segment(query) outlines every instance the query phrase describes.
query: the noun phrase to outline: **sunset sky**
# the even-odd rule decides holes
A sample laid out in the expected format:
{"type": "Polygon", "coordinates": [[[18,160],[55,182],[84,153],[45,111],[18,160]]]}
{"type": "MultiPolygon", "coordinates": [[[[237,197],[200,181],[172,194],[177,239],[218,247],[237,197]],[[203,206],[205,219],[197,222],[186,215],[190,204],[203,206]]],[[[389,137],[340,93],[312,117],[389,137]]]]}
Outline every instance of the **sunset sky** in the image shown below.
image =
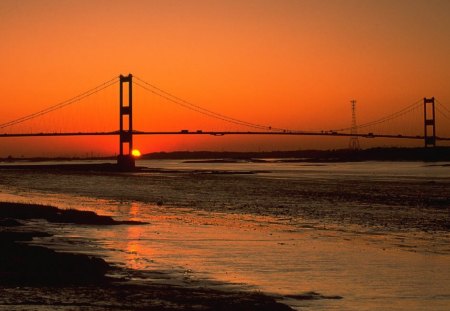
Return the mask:
{"type": "MultiPolygon", "coordinates": [[[[341,0],[317,1],[261,0],[148,1],[42,0],[17,1],[1,0],[0,5],[0,62],[1,82],[0,124],[46,108],[83,92],[121,74],[132,74],[201,107],[241,120],[280,128],[304,130],[324,130],[348,127],[351,122],[350,99],[357,99],[357,123],[368,122],[397,111],[425,97],[434,96],[450,110],[450,0],[341,0]]],[[[136,138],[135,145],[143,152],[182,150],[268,150],[348,147],[348,139],[283,137],[203,137],[165,136],[136,138]]],[[[13,129],[3,128],[0,132],[118,130],[118,83],[86,100],[61,111],[13,129]]],[[[253,130],[200,115],[134,86],[135,128],[148,131],[171,130],[253,130]]],[[[118,137],[104,138],[91,137],[87,138],[0,138],[0,156],[61,155],[110,155],[118,152],[118,137]]],[[[387,140],[361,140],[362,147],[403,145],[409,142],[387,140]]],[[[450,137],[449,118],[437,125],[438,135],[450,137]]],[[[397,133],[414,122],[406,119],[392,125],[397,133]]],[[[421,128],[420,112],[417,110],[417,129],[421,128]]],[[[421,147],[422,140],[412,143],[421,147]]]]}

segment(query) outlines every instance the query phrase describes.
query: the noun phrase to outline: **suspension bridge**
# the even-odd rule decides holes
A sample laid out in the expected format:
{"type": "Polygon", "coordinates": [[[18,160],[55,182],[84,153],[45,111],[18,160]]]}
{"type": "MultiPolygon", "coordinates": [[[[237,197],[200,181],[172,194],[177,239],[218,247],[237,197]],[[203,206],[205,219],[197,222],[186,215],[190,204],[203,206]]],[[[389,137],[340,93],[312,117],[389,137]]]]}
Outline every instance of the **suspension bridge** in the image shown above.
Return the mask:
{"type": "MultiPolygon", "coordinates": [[[[0,124],[0,137],[6,138],[11,137],[47,137],[70,136],[119,136],[119,150],[118,163],[122,168],[134,167],[134,158],[131,154],[133,149],[133,136],[138,135],[210,135],[214,136],[235,135],[273,135],[296,136],[322,136],[360,138],[382,138],[418,140],[422,140],[425,147],[434,147],[438,141],[450,141],[450,132],[445,135],[437,135],[436,128],[438,117],[444,125],[450,118],[450,109],[433,97],[420,99],[414,103],[384,117],[358,125],[354,124],[350,127],[328,130],[307,131],[272,127],[262,124],[254,123],[228,116],[189,102],[138,77],[130,74],[126,76],[121,75],[105,82],[74,97],[36,112],[0,124]],[[240,130],[212,131],[197,130],[191,131],[185,129],[173,131],[147,131],[134,129],[133,89],[134,84],[145,91],[162,99],[205,116],[242,127],[250,128],[253,130],[244,131],[240,130]],[[103,91],[109,89],[119,82],[119,103],[118,108],[119,126],[117,130],[98,131],[75,131],[71,130],[53,131],[49,128],[45,130],[32,130],[23,125],[28,123],[74,106],[103,91]],[[411,114],[420,116],[415,125],[415,132],[386,133],[379,130],[381,125],[394,122],[411,114]]],[[[82,115],[84,113],[74,110],[72,114],[82,115]]],[[[51,126],[55,121],[48,120],[44,121],[51,126]]]]}

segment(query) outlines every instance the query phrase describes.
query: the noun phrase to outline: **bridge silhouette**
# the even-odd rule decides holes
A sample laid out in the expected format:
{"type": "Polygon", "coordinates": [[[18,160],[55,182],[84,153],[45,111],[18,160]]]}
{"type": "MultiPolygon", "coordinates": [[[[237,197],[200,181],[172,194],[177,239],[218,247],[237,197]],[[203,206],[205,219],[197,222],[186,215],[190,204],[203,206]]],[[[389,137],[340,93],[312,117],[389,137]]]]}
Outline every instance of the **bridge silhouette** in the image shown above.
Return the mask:
{"type": "Polygon", "coordinates": [[[131,153],[133,149],[133,136],[138,135],[209,135],[213,136],[236,135],[270,135],[293,136],[314,136],[380,138],[422,140],[425,147],[435,147],[437,141],[450,141],[450,136],[437,136],[436,131],[436,119],[437,114],[446,119],[450,119],[450,110],[434,98],[424,98],[396,112],[373,121],[364,123],[357,126],[330,130],[308,131],[278,128],[245,121],[224,115],[191,103],[139,78],[130,74],[126,76],[121,75],[105,82],[96,87],[70,99],[31,114],[0,124],[0,131],[10,128],[41,117],[75,104],[114,85],[119,82],[119,129],[112,131],[77,131],[53,132],[49,131],[0,133],[0,137],[48,137],[71,136],[119,136],[119,146],[118,165],[123,168],[134,168],[134,158],[131,153]],[[136,85],[142,89],[169,101],[200,114],[223,121],[254,129],[250,131],[205,131],[201,130],[191,131],[187,130],[169,131],[142,131],[133,129],[133,85],[136,85]],[[415,134],[397,133],[380,133],[370,129],[420,110],[423,117],[420,126],[424,132],[415,134]]]}

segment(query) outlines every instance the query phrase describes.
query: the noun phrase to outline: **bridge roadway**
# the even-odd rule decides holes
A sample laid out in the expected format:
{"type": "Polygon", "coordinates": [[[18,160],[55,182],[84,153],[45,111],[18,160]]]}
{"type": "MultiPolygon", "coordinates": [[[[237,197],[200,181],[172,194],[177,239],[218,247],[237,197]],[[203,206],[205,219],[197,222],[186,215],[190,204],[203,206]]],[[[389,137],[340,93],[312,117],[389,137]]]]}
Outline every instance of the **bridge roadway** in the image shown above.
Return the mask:
{"type": "MultiPolygon", "coordinates": [[[[179,131],[133,131],[133,135],[209,135],[214,136],[237,135],[273,135],[296,136],[321,136],[344,137],[380,138],[411,139],[418,139],[423,140],[425,136],[415,135],[417,136],[407,135],[374,134],[374,133],[359,134],[341,133],[333,131],[314,132],[302,131],[204,131],[200,130],[194,131],[183,130],[179,131]]],[[[110,132],[65,132],[57,133],[59,132],[49,133],[22,133],[0,134],[0,137],[48,137],[71,136],[108,136],[119,135],[120,131],[112,131],[110,132]]],[[[450,137],[436,137],[436,140],[446,141],[450,141],[450,137]]]]}

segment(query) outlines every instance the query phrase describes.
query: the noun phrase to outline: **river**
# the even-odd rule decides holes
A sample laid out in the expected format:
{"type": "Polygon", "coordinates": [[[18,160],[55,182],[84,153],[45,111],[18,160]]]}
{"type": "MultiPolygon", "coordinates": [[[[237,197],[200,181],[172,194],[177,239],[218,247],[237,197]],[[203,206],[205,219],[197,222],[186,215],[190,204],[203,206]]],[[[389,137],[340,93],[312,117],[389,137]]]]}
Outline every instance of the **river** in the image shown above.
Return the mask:
{"type": "Polygon", "coordinates": [[[57,239],[81,242],[79,251],[103,255],[110,263],[134,269],[171,272],[187,285],[203,281],[248,290],[256,290],[279,296],[281,301],[302,310],[448,310],[450,303],[450,163],[395,162],[319,163],[289,162],[266,158],[262,163],[238,162],[198,162],[174,160],[141,160],[136,164],[150,169],[132,173],[66,172],[0,169],[0,201],[31,202],[92,211],[117,218],[146,221],[148,225],[105,228],[81,226],[54,226],[55,237],[38,243],[52,245],[57,239]]]}

